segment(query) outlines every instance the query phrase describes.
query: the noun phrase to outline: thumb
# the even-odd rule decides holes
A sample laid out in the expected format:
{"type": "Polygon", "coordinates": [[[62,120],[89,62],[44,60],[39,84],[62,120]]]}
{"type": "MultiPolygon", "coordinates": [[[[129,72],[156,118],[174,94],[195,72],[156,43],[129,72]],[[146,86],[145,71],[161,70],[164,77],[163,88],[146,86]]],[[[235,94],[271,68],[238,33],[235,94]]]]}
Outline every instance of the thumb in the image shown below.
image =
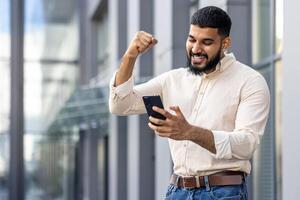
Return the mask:
{"type": "Polygon", "coordinates": [[[156,38],[152,37],[152,39],[151,43],[154,45],[158,43],[158,40],[156,38]]]}
{"type": "Polygon", "coordinates": [[[179,107],[180,106],[171,106],[170,109],[176,112],[176,115],[181,116],[183,115],[179,107]]]}
{"type": "Polygon", "coordinates": [[[151,48],[158,43],[158,40],[156,38],[152,37],[151,39],[151,43],[147,49],[150,49],[151,48]]]}

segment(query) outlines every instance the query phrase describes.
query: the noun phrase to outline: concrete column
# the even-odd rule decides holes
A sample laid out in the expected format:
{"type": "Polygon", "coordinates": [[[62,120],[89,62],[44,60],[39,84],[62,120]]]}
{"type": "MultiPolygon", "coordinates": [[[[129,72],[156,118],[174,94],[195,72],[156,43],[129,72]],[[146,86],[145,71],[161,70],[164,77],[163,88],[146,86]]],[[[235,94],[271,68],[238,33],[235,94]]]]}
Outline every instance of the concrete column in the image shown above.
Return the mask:
{"type": "Polygon", "coordinates": [[[128,189],[128,194],[127,199],[134,200],[139,200],[140,184],[139,178],[140,166],[140,162],[139,158],[140,154],[139,148],[140,134],[138,127],[139,127],[139,116],[136,115],[128,117],[128,147],[127,151],[128,155],[128,166],[127,170],[128,174],[128,179],[127,183],[128,189]]]}
{"type": "MultiPolygon", "coordinates": [[[[109,199],[112,200],[127,199],[127,134],[127,117],[119,117],[111,115],[110,117],[109,152],[109,199]]],[[[114,72],[118,68],[121,57],[125,51],[127,44],[127,0],[117,1],[119,0],[112,0],[108,2],[108,14],[110,26],[110,43],[109,47],[111,52],[113,52],[110,57],[110,63],[114,72]]]]}
{"type": "Polygon", "coordinates": [[[109,173],[109,193],[108,195],[110,200],[117,200],[122,199],[127,200],[127,192],[128,188],[127,179],[127,164],[128,160],[127,151],[127,124],[128,122],[127,117],[121,117],[110,115],[110,126],[109,131],[110,129],[109,138],[109,165],[108,169],[109,173]]]}
{"type": "MultiPolygon", "coordinates": [[[[96,76],[98,72],[97,60],[98,48],[98,40],[97,36],[98,32],[97,27],[98,26],[96,21],[92,19],[93,16],[91,12],[92,8],[90,0],[87,4],[86,0],[80,0],[80,72],[81,70],[80,83],[81,85],[85,85],[89,83],[91,79],[92,78],[96,76]]],[[[99,3],[101,6],[100,2],[99,3]]]]}
{"type": "Polygon", "coordinates": [[[83,191],[82,195],[84,200],[88,200],[99,199],[98,177],[98,157],[98,143],[99,137],[98,133],[90,129],[88,130],[81,130],[80,133],[80,138],[82,146],[81,147],[82,155],[81,153],[83,163],[82,164],[82,179],[83,183],[82,186],[83,186],[82,191],[83,191]]]}
{"type": "Polygon", "coordinates": [[[23,49],[24,45],[24,0],[12,0],[10,5],[11,5],[11,63],[11,99],[10,107],[11,105],[10,114],[10,155],[9,196],[9,200],[24,200],[24,166],[23,149],[24,119],[24,104],[23,106],[24,98],[24,70],[23,63],[24,53],[23,49]]]}
{"type": "MultiPolygon", "coordinates": [[[[172,18],[173,13],[172,9],[173,1],[169,0],[159,1],[161,0],[155,0],[154,5],[155,5],[154,12],[154,36],[158,39],[158,43],[154,49],[154,77],[164,72],[168,71],[172,69],[172,18]]],[[[169,149],[168,140],[164,138],[159,137],[155,137],[155,199],[159,200],[163,199],[166,193],[166,189],[169,183],[170,176],[172,172],[172,163],[169,149]]]]}
{"type": "Polygon", "coordinates": [[[185,48],[187,36],[188,36],[190,24],[190,1],[174,0],[173,1],[172,12],[172,63],[172,67],[175,68],[186,66],[187,61],[186,60],[186,48],[185,48]]]}
{"type": "Polygon", "coordinates": [[[283,23],[284,27],[283,38],[283,54],[282,58],[283,64],[283,72],[282,77],[283,81],[282,104],[282,176],[283,200],[298,199],[300,195],[300,184],[299,180],[300,174],[299,168],[300,164],[300,157],[298,157],[300,136],[298,126],[300,115],[300,106],[299,102],[300,92],[298,84],[299,80],[300,68],[298,67],[299,57],[299,48],[300,43],[299,39],[299,27],[294,25],[300,23],[299,13],[300,7],[300,1],[283,1],[284,12],[283,23]]]}
{"type": "MultiPolygon", "coordinates": [[[[207,6],[216,6],[222,8],[223,10],[227,10],[227,1],[229,0],[213,0],[215,1],[207,0],[203,0],[199,1],[199,7],[201,8],[207,6]]],[[[238,1],[240,0],[236,0],[238,1]]]]}
{"type": "MultiPolygon", "coordinates": [[[[138,148],[139,154],[139,184],[139,199],[148,200],[153,200],[155,195],[155,191],[154,182],[155,178],[154,167],[155,160],[154,153],[154,139],[155,135],[151,129],[147,125],[148,121],[148,117],[146,114],[139,116],[139,144],[138,148]]],[[[141,30],[152,33],[154,32],[154,19],[153,15],[154,11],[154,1],[144,0],[140,0],[139,12],[139,16],[140,20],[139,25],[141,30]]],[[[153,60],[154,52],[155,51],[151,50],[144,54],[140,58],[140,67],[139,74],[141,78],[146,77],[153,77],[154,62],[153,60]]]]}
{"type": "MultiPolygon", "coordinates": [[[[128,148],[127,150],[128,156],[127,175],[128,173],[127,186],[128,191],[127,195],[127,199],[134,200],[139,200],[139,190],[140,186],[139,177],[140,165],[139,154],[140,156],[139,145],[140,136],[139,127],[139,118],[136,114],[128,117],[128,148]]],[[[128,46],[130,42],[133,38],[136,32],[140,30],[139,25],[140,21],[139,16],[139,8],[140,4],[139,0],[128,0],[127,11],[128,24],[127,29],[127,42],[126,46],[128,46]]],[[[135,79],[139,79],[139,58],[135,64],[134,71],[135,75],[135,79]]]]}
{"type": "Polygon", "coordinates": [[[232,20],[232,29],[231,34],[232,42],[232,46],[229,50],[230,52],[234,52],[235,55],[238,59],[240,61],[250,66],[251,66],[252,62],[252,16],[251,1],[245,0],[228,0],[227,7],[227,11],[230,16],[232,20]]]}

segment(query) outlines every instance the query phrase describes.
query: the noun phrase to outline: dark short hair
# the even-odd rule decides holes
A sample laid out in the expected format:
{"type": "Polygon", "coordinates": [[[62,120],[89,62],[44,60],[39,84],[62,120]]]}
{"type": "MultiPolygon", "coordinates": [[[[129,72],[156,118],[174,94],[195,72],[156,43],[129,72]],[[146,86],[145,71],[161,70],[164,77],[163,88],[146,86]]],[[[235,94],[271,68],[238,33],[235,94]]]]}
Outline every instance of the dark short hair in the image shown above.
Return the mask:
{"type": "Polygon", "coordinates": [[[191,20],[191,24],[196,25],[202,28],[208,27],[213,28],[217,28],[219,34],[226,37],[229,36],[231,27],[231,20],[229,16],[225,11],[220,8],[213,6],[208,6],[202,8],[198,10],[192,15],[191,20]]]}

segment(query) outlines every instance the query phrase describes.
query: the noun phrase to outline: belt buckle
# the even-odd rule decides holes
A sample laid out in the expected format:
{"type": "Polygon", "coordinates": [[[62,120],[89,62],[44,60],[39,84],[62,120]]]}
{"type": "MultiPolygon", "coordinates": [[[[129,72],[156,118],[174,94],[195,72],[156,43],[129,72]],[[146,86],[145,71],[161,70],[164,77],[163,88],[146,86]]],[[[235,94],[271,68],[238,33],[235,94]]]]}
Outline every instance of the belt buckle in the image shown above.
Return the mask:
{"type": "Polygon", "coordinates": [[[187,186],[186,183],[188,183],[184,180],[188,180],[188,178],[182,177],[182,179],[183,187],[187,189],[192,189],[196,188],[192,186],[192,187],[187,186]]]}

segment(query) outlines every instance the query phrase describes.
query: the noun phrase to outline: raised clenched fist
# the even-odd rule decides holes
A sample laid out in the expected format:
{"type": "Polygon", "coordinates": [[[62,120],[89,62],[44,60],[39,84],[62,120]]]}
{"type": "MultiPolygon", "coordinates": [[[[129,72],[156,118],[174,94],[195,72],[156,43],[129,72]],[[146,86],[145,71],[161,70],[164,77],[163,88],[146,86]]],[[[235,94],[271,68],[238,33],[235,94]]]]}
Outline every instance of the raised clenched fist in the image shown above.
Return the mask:
{"type": "Polygon", "coordinates": [[[148,33],[143,31],[140,31],[136,33],[128,48],[126,52],[127,55],[131,57],[136,57],[141,54],[145,52],[154,46],[157,42],[157,41],[152,35],[148,33]]]}

